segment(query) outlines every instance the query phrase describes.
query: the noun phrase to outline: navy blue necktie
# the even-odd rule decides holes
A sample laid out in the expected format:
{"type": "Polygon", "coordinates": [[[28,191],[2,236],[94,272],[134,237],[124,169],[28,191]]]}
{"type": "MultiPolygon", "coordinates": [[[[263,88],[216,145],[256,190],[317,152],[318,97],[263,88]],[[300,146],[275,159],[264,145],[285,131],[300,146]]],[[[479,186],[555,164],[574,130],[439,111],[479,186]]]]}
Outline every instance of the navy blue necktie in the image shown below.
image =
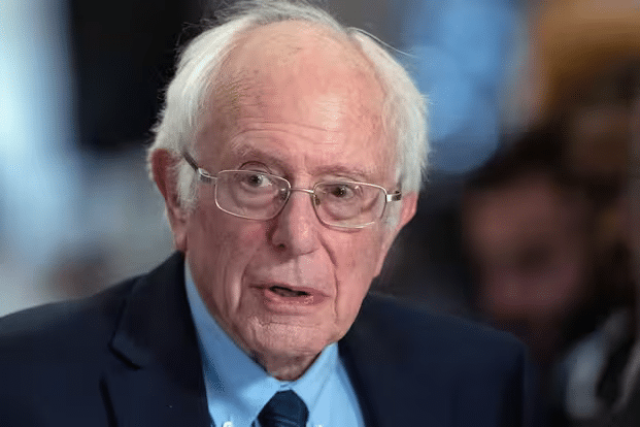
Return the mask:
{"type": "Polygon", "coordinates": [[[261,427],[305,427],[308,417],[308,410],[305,404],[295,392],[289,390],[276,393],[272,399],[267,403],[258,416],[261,427]]]}

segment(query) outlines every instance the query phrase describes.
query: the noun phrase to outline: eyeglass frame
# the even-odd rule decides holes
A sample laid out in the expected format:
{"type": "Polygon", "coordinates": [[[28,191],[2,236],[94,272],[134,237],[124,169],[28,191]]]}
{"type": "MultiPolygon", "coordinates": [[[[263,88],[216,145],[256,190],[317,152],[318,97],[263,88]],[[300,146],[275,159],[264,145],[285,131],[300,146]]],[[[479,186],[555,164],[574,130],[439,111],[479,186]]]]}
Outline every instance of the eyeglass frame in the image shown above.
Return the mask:
{"type": "MultiPolygon", "coordinates": [[[[353,181],[347,181],[351,184],[359,184],[374,187],[380,189],[384,194],[384,204],[380,217],[371,222],[361,225],[354,226],[331,224],[324,221],[320,216],[314,203],[312,197],[312,204],[314,212],[319,221],[325,226],[348,229],[362,229],[371,226],[384,216],[388,203],[402,200],[402,192],[398,190],[390,194],[384,187],[375,184],[353,181]]],[[[316,183],[312,189],[298,188],[294,188],[288,179],[273,174],[269,172],[263,172],[264,174],[275,176],[287,182],[288,186],[287,196],[281,207],[270,217],[262,219],[249,218],[232,212],[220,206],[217,197],[214,192],[214,200],[216,205],[221,211],[238,218],[257,221],[268,221],[276,217],[282,212],[289,200],[292,193],[296,191],[306,193],[313,197],[317,197],[314,188],[322,183],[316,183]]],[[[187,163],[191,166],[198,175],[199,180],[208,184],[215,183],[218,177],[199,166],[196,160],[187,152],[183,150],[182,156],[187,163]]],[[[219,172],[226,172],[243,171],[234,169],[235,170],[224,170],[219,172]]]]}

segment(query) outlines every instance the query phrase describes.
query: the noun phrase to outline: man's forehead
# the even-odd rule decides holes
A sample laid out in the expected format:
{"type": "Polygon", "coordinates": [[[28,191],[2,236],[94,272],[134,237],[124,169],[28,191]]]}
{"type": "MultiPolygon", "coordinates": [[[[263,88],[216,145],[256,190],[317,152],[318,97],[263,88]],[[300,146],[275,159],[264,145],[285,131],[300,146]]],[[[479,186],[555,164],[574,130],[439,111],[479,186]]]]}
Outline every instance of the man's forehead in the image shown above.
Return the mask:
{"type": "Polygon", "coordinates": [[[225,62],[228,67],[238,66],[245,68],[249,65],[255,63],[257,57],[269,58],[275,66],[285,66],[305,60],[315,56],[333,57],[334,63],[356,68],[371,69],[371,64],[346,35],[319,24],[304,21],[288,20],[257,27],[249,30],[238,37],[225,62]]]}
{"type": "Polygon", "coordinates": [[[223,64],[206,105],[201,132],[215,131],[218,140],[227,138],[238,130],[242,123],[257,118],[278,122],[281,117],[295,120],[303,127],[310,124],[307,130],[313,130],[314,126],[323,131],[345,131],[373,138],[381,136],[384,92],[370,63],[346,38],[318,25],[295,21],[287,21],[256,28],[239,37],[223,64]]]}
{"type": "MultiPolygon", "coordinates": [[[[299,21],[285,21],[267,25],[253,29],[240,36],[222,64],[219,80],[215,82],[214,97],[234,105],[251,90],[253,94],[264,92],[292,84],[307,84],[311,83],[321,90],[327,86],[343,83],[345,89],[351,88],[351,95],[382,102],[382,90],[373,66],[367,58],[348,40],[347,36],[316,24],[299,21]]],[[[270,98],[278,93],[269,93],[270,98]]]]}

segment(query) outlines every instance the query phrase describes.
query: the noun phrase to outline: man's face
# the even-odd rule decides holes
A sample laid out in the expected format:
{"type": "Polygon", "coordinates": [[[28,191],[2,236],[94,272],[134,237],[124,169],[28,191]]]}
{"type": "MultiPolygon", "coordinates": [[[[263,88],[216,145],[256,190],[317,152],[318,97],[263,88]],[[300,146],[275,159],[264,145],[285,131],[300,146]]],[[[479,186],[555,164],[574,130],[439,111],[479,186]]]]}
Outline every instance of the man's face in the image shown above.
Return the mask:
{"type": "MultiPolygon", "coordinates": [[[[382,92],[375,78],[362,68],[365,64],[358,54],[326,36],[323,32],[296,22],[284,22],[255,30],[242,40],[225,65],[221,86],[211,98],[193,152],[199,164],[213,174],[225,170],[258,167],[288,179],[294,188],[312,188],[316,183],[337,178],[378,184],[390,191],[396,190],[394,149],[383,133],[381,119],[382,92]]],[[[197,207],[182,220],[172,221],[178,248],[184,251],[195,282],[210,312],[239,345],[259,360],[265,355],[272,357],[315,356],[327,345],[340,339],[352,324],[372,280],[380,271],[387,251],[398,230],[411,216],[405,213],[396,228],[381,223],[359,230],[334,229],[321,224],[315,214],[308,193],[294,192],[281,213],[273,220],[259,221],[238,218],[218,210],[208,185],[199,183],[197,207]],[[299,290],[307,295],[293,296],[299,290]]]]}

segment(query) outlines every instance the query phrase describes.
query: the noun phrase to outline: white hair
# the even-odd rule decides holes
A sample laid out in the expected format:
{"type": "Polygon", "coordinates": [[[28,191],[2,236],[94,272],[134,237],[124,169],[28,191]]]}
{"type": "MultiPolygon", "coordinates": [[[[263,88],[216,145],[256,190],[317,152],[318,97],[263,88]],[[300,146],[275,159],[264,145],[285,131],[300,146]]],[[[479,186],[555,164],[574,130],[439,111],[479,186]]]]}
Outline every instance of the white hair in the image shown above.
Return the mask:
{"type": "MultiPolygon", "coordinates": [[[[396,143],[397,179],[404,193],[420,191],[427,164],[428,151],[426,102],[403,67],[383,48],[378,40],[361,30],[345,27],[325,11],[302,1],[286,0],[253,0],[239,2],[221,18],[221,24],[206,30],[187,45],[180,58],[175,76],[168,86],[165,105],[155,129],[155,138],[148,152],[149,167],[153,151],[161,149],[167,150],[178,159],[192,145],[199,127],[198,121],[203,111],[208,96],[220,79],[221,67],[240,35],[258,27],[281,21],[294,20],[305,21],[325,27],[349,41],[371,63],[384,92],[383,121],[387,134],[396,143]]],[[[191,167],[184,161],[179,161],[175,170],[180,202],[185,207],[194,205],[196,175],[191,167]]]]}

